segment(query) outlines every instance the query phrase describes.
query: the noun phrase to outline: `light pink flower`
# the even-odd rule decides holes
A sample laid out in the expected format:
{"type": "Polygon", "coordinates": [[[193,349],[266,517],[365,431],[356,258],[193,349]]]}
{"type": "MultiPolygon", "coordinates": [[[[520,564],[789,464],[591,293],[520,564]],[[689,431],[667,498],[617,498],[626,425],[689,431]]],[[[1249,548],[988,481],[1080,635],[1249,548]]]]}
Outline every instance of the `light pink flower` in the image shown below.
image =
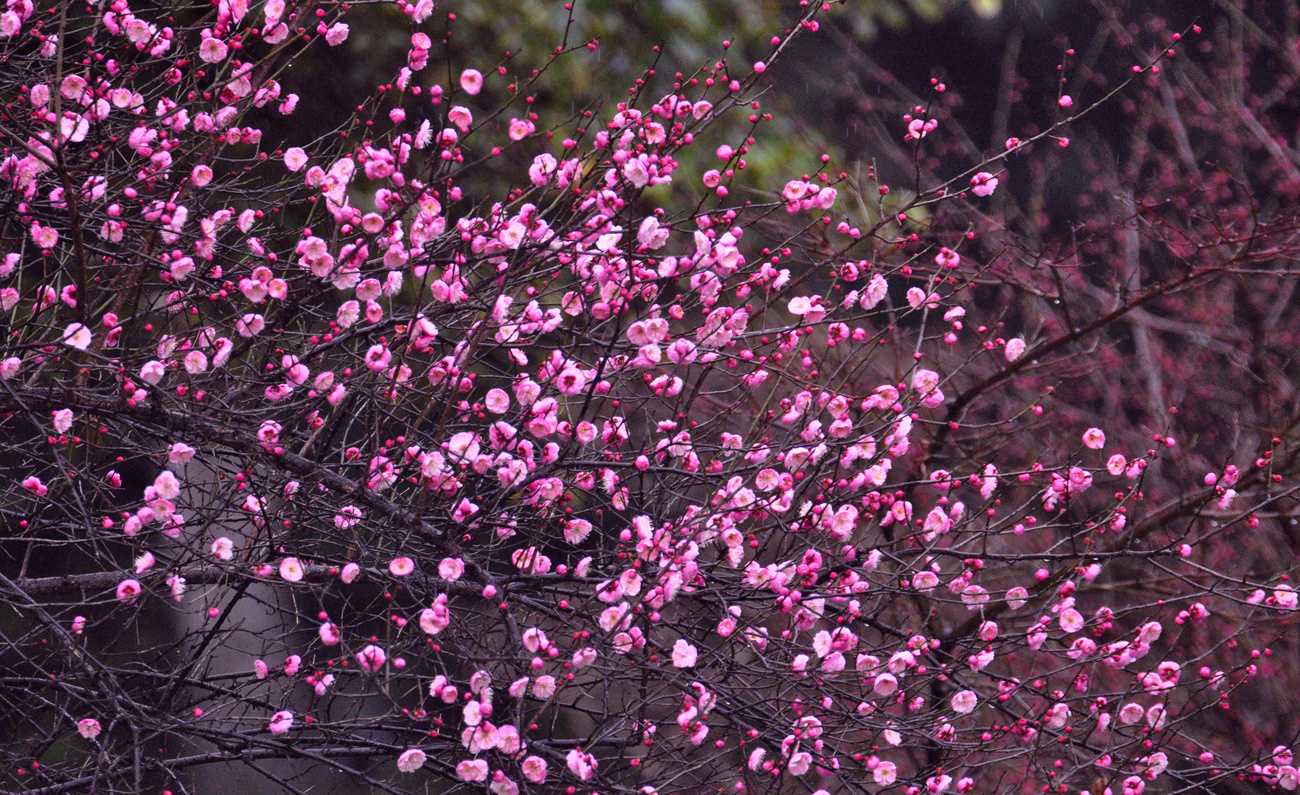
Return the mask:
{"type": "Polygon", "coordinates": [[[672,652],[672,658],[674,666],[678,668],[690,668],[696,665],[698,657],[698,653],[696,647],[689,643],[684,639],[678,639],[674,645],[672,652]]]}
{"type": "Polygon", "coordinates": [[[1021,338],[1013,338],[1006,343],[1004,355],[1008,362],[1013,362],[1019,359],[1023,354],[1026,348],[1026,342],[1021,338]]]}
{"type": "Polygon", "coordinates": [[[399,577],[404,577],[410,574],[414,569],[414,563],[411,558],[403,556],[393,559],[389,564],[389,570],[392,575],[399,577]]]}
{"type": "Polygon", "coordinates": [[[417,748],[411,748],[401,753],[397,760],[397,766],[399,771],[403,773],[412,773],[422,768],[427,760],[427,756],[424,751],[417,748]]]}
{"type": "Polygon", "coordinates": [[[879,786],[886,787],[891,785],[897,780],[897,767],[895,763],[887,761],[880,761],[873,773],[873,777],[875,781],[879,786]]]}
{"type": "Polygon", "coordinates": [[[481,782],[486,780],[488,775],[488,765],[486,761],[481,759],[473,759],[471,760],[464,760],[457,764],[456,769],[456,774],[462,781],[471,782],[481,782]]]}
{"type": "Polygon", "coordinates": [[[590,781],[595,775],[597,764],[595,759],[589,754],[584,753],[578,747],[569,751],[566,757],[566,764],[570,771],[582,781],[590,781]]]}
{"type": "Polygon", "coordinates": [[[99,721],[93,718],[86,718],[79,721],[77,726],[78,732],[83,738],[93,740],[101,733],[102,727],[99,721]]]}
{"type": "Polygon", "coordinates": [[[89,328],[85,325],[81,323],[72,323],[67,327],[63,333],[62,340],[66,345],[79,350],[86,350],[92,342],[93,336],[89,328]]]}
{"type": "Polygon", "coordinates": [[[477,95],[482,90],[483,84],[483,76],[477,69],[465,69],[460,76],[460,85],[465,92],[471,95],[477,95]]]}
{"type": "Polygon", "coordinates": [[[319,626],[318,635],[325,646],[333,646],[338,644],[342,638],[338,626],[326,620],[319,626]]]}
{"type": "Polygon", "coordinates": [[[953,696],[951,700],[952,709],[959,714],[970,714],[975,708],[978,702],[978,698],[977,694],[970,690],[963,690],[953,696]]]}
{"type": "Polygon", "coordinates": [[[304,575],[304,569],[300,561],[295,557],[285,557],[279,565],[279,573],[282,578],[289,582],[298,582],[302,580],[304,575]]]}
{"type": "Polygon", "coordinates": [[[272,734],[279,735],[287,733],[290,729],[294,720],[294,716],[291,711],[283,710],[275,713],[272,717],[268,727],[272,734]]]}
{"type": "Polygon", "coordinates": [[[349,27],[346,23],[336,22],[327,31],[325,35],[326,40],[330,47],[339,45],[348,38],[349,32],[349,27]]]}
{"type": "Polygon", "coordinates": [[[510,399],[508,393],[499,388],[494,388],[489,391],[485,397],[484,404],[489,411],[495,414],[503,414],[510,408],[510,399]]]}
{"type": "Polygon", "coordinates": [[[548,765],[544,759],[535,755],[531,755],[523,760],[521,767],[524,777],[529,781],[533,783],[539,784],[544,782],[546,778],[548,765]]]}
{"type": "Polygon", "coordinates": [[[233,557],[233,541],[227,537],[222,536],[214,540],[210,549],[212,555],[220,561],[230,561],[233,557]]]}

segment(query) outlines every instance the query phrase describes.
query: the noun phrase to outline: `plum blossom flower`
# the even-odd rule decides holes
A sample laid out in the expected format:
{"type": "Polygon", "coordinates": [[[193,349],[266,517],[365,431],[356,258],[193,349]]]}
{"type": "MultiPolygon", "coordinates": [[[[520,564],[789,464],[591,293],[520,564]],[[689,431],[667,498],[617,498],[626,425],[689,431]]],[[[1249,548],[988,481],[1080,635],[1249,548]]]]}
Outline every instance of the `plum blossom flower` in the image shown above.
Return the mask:
{"type": "Polygon", "coordinates": [[[286,557],[279,563],[279,573],[282,578],[289,582],[298,582],[302,580],[305,572],[304,568],[298,558],[294,557],[286,557]]]}
{"type": "Polygon", "coordinates": [[[129,605],[134,603],[136,599],[142,591],[142,586],[136,579],[127,579],[120,582],[116,589],[116,595],[119,601],[129,605]]]}
{"type": "Polygon", "coordinates": [[[330,47],[337,46],[347,39],[349,34],[349,27],[347,23],[337,22],[326,31],[325,38],[330,47]]]}
{"type": "Polygon", "coordinates": [[[51,227],[43,226],[38,222],[33,222],[31,229],[31,236],[36,245],[43,249],[51,249],[56,245],[59,237],[57,230],[51,227]]]}
{"type": "Polygon", "coordinates": [[[325,621],[319,626],[318,635],[323,644],[327,646],[332,646],[337,645],[341,640],[341,634],[338,627],[331,622],[325,621]]]}
{"type": "Polygon", "coordinates": [[[308,157],[305,151],[299,147],[292,147],[285,151],[284,157],[284,161],[288,170],[292,172],[300,171],[304,167],[308,161],[308,157]]]}
{"type": "Polygon", "coordinates": [[[999,184],[999,178],[990,173],[982,171],[976,174],[971,180],[971,192],[979,197],[986,197],[990,195],[995,191],[999,184]]]}
{"type": "Polygon", "coordinates": [[[438,567],[439,577],[451,581],[456,581],[464,574],[465,568],[463,561],[458,558],[450,558],[445,558],[440,562],[438,567]]]}
{"type": "Polygon", "coordinates": [[[577,747],[568,752],[566,759],[567,768],[582,781],[590,781],[595,775],[597,764],[595,758],[583,752],[577,747]]]}
{"type": "Polygon", "coordinates": [[[101,733],[102,727],[99,721],[93,718],[86,718],[79,721],[77,726],[78,732],[83,738],[93,740],[101,733]]]}
{"type": "Polygon", "coordinates": [[[421,749],[415,748],[411,748],[406,750],[400,754],[397,760],[397,767],[400,772],[405,773],[412,773],[423,767],[427,760],[427,755],[421,749]]]}
{"type": "Polygon", "coordinates": [[[1072,608],[1069,608],[1061,613],[1059,624],[1062,630],[1068,633],[1077,632],[1084,627],[1085,621],[1079,611],[1072,608]]]}
{"type": "Polygon", "coordinates": [[[697,662],[698,654],[696,647],[689,643],[684,639],[678,639],[674,645],[672,652],[672,658],[674,666],[678,668],[690,668],[695,666],[697,662]]]}
{"type": "Polygon", "coordinates": [[[361,571],[360,566],[354,562],[348,562],[342,569],[340,576],[341,580],[346,584],[352,583],[359,575],[361,571]]]}
{"type": "Polygon", "coordinates": [[[392,575],[399,577],[404,577],[410,574],[414,569],[414,562],[411,558],[403,556],[393,559],[389,564],[389,570],[392,575]]]}
{"type": "Polygon", "coordinates": [[[895,763],[887,761],[880,761],[873,772],[874,781],[880,786],[885,787],[892,785],[897,780],[897,767],[895,763]]]}
{"type": "Polygon", "coordinates": [[[184,464],[189,462],[194,456],[196,452],[193,448],[182,442],[177,442],[170,445],[168,449],[168,462],[176,464],[184,464]]]}
{"type": "Polygon", "coordinates": [[[548,765],[544,759],[535,755],[531,755],[526,757],[521,765],[521,769],[524,776],[528,781],[537,784],[543,783],[546,778],[548,765]]]}
{"type": "Polygon", "coordinates": [[[386,653],[383,648],[373,644],[368,644],[359,652],[355,656],[356,661],[361,668],[368,673],[376,673],[379,669],[383,667],[387,659],[386,653]]]}
{"type": "Polygon", "coordinates": [[[212,555],[220,561],[230,561],[233,557],[233,541],[227,537],[222,536],[213,541],[210,550],[212,555]]]}
{"type": "Polygon", "coordinates": [[[486,780],[489,772],[488,764],[485,760],[479,759],[473,759],[471,760],[464,760],[457,764],[456,769],[456,774],[462,781],[469,782],[481,782],[486,780]]]}
{"type": "Polygon", "coordinates": [[[275,713],[272,717],[268,727],[272,734],[279,735],[287,733],[290,729],[294,720],[294,714],[286,709],[275,713]]]}
{"type": "Polygon", "coordinates": [[[1008,362],[1013,362],[1019,359],[1025,351],[1026,347],[1025,341],[1021,338],[1017,337],[1010,340],[1006,343],[1004,355],[1008,362]]]}
{"type": "Polygon", "coordinates": [[[467,93],[471,95],[477,95],[482,90],[483,84],[483,76],[477,69],[465,69],[460,76],[460,84],[462,89],[467,93]]]}
{"type": "Polygon", "coordinates": [[[974,710],[978,702],[978,696],[972,690],[964,690],[952,696],[951,703],[952,709],[959,714],[969,714],[974,710]]]}
{"type": "Polygon", "coordinates": [[[88,327],[81,323],[71,323],[64,331],[62,337],[62,341],[67,345],[78,350],[86,350],[92,342],[93,337],[92,333],[88,327]]]}
{"type": "Polygon", "coordinates": [[[888,697],[898,690],[898,680],[894,675],[887,673],[883,673],[875,677],[873,687],[873,691],[877,696],[888,697]]]}

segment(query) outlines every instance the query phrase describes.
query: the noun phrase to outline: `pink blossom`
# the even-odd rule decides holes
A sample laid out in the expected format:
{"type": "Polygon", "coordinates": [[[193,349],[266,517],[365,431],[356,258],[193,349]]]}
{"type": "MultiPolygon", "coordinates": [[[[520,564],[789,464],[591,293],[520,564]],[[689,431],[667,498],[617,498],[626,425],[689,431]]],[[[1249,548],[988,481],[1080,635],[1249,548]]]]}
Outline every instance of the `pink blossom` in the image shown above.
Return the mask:
{"type": "Polygon", "coordinates": [[[268,727],[271,733],[275,735],[281,735],[287,733],[290,729],[294,721],[294,716],[292,712],[285,710],[274,713],[268,727]]]}
{"type": "Polygon", "coordinates": [[[887,787],[893,784],[897,778],[897,767],[895,763],[887,761],[880,761],[873,772],[873,778],[877,785],[883,787],[887,787]]]}
{"type": "Polygon", "coordinates": [[[672,652],[672,660],[675,667],[680,668],[691,668],[695,666],[698,658],[698,654],[696,648],[684,639],[679,639],[675,642],[672,652]]]}
{"type": "Polygon", "coordinates": [[[63,342],[67,345],[78,350],[86,350],[92,342],[93,336],[88,327],[81,323],[72,323],[64,331],[62,337],[63,342]]]}
{"type": "Polygon", "coordinates": [[[397,577],[404,577],[410,574],[414,569],[414,561],[408,557],[398,557],[390,561],[389,566],[390,573],[397,577]]]}
{"type": "Polygon", "coordinates": [[[348,562],[342,569],[340,576],[341,580],[346,584],[351,584],[359,575],[361,571],[360,566],[354,562],[348,562]]]}
{"type": "Polygon", "coordinates": [[[986,197],[990,195],[995,191],[999,184],[999,178],[988,172],[982,171],[973,176],[971,180],[971,192],[979,197],[986,197]]]}
{"type": "Polygon", "coordinates": [[[357,664],[365,671],[369,673],[375,673],[381,669],[387,660],[387,655],[383,648],[373,644],[368,644],[359,652],[355,656],[357,664]]]}
{"type": "Polygon", "coordinates": [[[528,781],[536,784],[540,784],[544,782],[546,778],[548,765],[544,759],[535,755],[529,755],[521,764],[521,769],[524,776],[528,781]]]}
{"type": "Polygon", "coordinates": [[[451,581],[456,581],[464,574],[465,568],[463,561],[458,558],[444,558],[439,564],[438,568],[439,576],[444,579],[451,581]]]}
{"type": "Polygon", "coordinates": [[[285,151],[284,157],[284,161],[288,170],[292,172],[300,171],[304,167],[308,161],[308,156],[302,148],[298,147],[291,147],[285,151]]]}
{"type": "Polygon", "coordinates": [[[1004,355],[1008,362],[1013,362],[1019,359],[1025,351],[1026,347],[1025,341],[1021,338],[1017,337],[1010,340],[1006,343],[1004,355]]]}
{"type": "Polygon", "coordinates": [[[487,761],[480,759],[473,759],[460,761],[456,767],[456,774],[462,781],[469,782],[481,782],[487,779],[489,770],[487,761]]]}
{"type": "Polygon", "coordinates": [[[80,720],[77,725],[78,732],[83,738],[91,740],[95,739],[102,732],[102,727],[99,721],[93,718],[86,718],[80,720]]]}
{"type": "Polygon", "coordinates": [[[328,621],[323,621],[318,628],[318,636],[323,644],[327,646],[331,646],[338,645],[341,640],[341,634],[338,626],[328,621]]]}
{"type": "Polygon", "coordinates": [[[31,229],[31,235],[33,240],[37,246],[43,249],[52,249],[57,243],[59,238],[59,234],[57,230],[51,227],[43,226],[38,222],[33,222],[31,229]]]}
{"type": "Polygon", "coordinates": [[[329,27],[325,35],[326,40],[330,47],[337,46],[347,39],[349,34],[349,27],[347,23],[337,22],[329,27]]]}
{"type": "Polygon", "coordinates": [[[582,781],[590,781],[595,775],[597,763],[594,757],[583,752],[578,747],[569,751],[566,757],[566,764],[570,771],[582,781]]]}
{"type": "Polygon", "coordinates": [[[427,760],[427,756],[424,751],[417,748],[412,748],[404,751],[400,754],[397,760],[397,767],[400,772],[405,773],[413,773],[423,767],[427,760]]]}
{"type": "Polygon", "coordinates": [[[127,579],[120,582],[116,589],[116,595],[119,601],[129,605],[134,603],[136,599],[142,591],[142,586],[136,579],[127,579]]]}
{"type": "MultiPolygon", "coordinates": [[[[455,106],[448,112],[447,119],[455,125],[460,132],[468,132],[473,122],[473,116],[470,110],[462,106],[455,106]]],[[[464,86],[464,76],[462,76],[462,86],[464,86]]],[[[471,95],[478,91],[470,91],[471,95]]],[[[481,75],[479,79],[481,86],[481,75]]]]}
{"type": "Polygon", "coordinates": [[[279,573],[282,578],[289,582],[298,582],[302,580],[305,572],[304,568],[298,558],[294,557],[286,557],[279,563],[279,573]]]}
{"type": "Polygon", "coordinates": [[[460,84],[462,89],[467,93],[471,95],[477,95],[482,90],[483,84],[483,76],[477,69],[465,69],[460,76],[460,84]]]}

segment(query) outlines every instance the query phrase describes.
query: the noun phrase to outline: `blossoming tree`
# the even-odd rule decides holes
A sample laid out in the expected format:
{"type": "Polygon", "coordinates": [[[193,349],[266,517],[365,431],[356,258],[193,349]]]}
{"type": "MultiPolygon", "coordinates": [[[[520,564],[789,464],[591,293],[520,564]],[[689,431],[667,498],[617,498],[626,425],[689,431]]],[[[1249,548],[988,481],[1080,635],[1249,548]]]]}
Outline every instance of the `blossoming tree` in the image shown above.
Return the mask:
{"type": "MultiPolygon", "coordinates": [[[[1285,203],[1250,198],[1295,193],[1289,151],[1249,102],[1215,104],[1181,84],[1169,107],[1200,103],[1198,119],[1234,114],[1261,147],[1191,195],[1197,156],[1231,155],[1241,138],[1172,137],[1188,172],[1097,171],[1132,202],[1103,205],[1067,239],[1049,239],[1015,210],[1040,198],[1012,181],[1064,146],[1081,116],[1118,101],[1146,101],[1202,66],[1181,49],[1220,30],[1155,31],[1127,72],[1102,88],[1051,97],[1052,116],[1036,130],[981,151],[947,119],[943,84],[893,114],[884,151],[911,171],[850,173],[815,152],[777,195],[745,186],[745,159],[762,134],[765,76],[797,36],[825,36],[834,10],[802,2],[758,63],[723,57],[690,75],[645,75],[622,102],[565,115],[536,101],[553,59],[587,58],[597,43],[565,41],[534,67],[439,60],[455,14],[426,0],[389,9],[410,43],[406,66],[333,129],[282,141],[283,117],[314,97],[290,92],[295,57],[348,40],[347,4],[272,1],[163,4],[10,1],[0,18],[0,308],[0,704],[0,781],[22,793],[192,791],[235,782],[261,792],[351,787],[386,792],[989,792],[1239,792],[1296,787],[1293,673],[1271,658],[1295,652],[1294,525],[1298,408],[1294,390],[1296,220],[1285,203]],[[709,127],[724,114],[749,118],[755,137],[713,141],[709,127]],[[678,154],[705,146],[718,168],[685,175],[678,154]]],[[[1226,28],[1268,35],[1239,8],[1226,28]]],[[[1138,163],[1167,144],[1149,135],[1138,163]]],[[[1104,141],[1081,143],[1100,164],[1104,141]]]]}

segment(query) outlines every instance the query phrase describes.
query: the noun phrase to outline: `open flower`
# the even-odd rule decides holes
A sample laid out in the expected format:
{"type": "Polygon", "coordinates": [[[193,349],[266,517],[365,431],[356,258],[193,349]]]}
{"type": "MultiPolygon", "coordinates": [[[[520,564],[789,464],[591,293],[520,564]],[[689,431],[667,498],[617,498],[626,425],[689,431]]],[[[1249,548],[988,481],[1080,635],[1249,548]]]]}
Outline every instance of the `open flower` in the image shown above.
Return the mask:
{"type": "Polygon", "coordinates": [[[678,639],[675,644],[672,651],[672,658],[674,666],[678,668],[690,668],[695,666],[697,661],[698,656],[697,649],[684,639],[678,639]]]}
{"type": "Polygon", "coordinates": [[[102,731],[102,727],[99,721],[93,718],[86,718],[80,720],[77,725],[78,733],[84,738],[92,740],[96,738],[102,731]]]}
{"type": "Polygon", "coordinates": [[[279,735],[287,733],[293,724],[294,716],[292,712],[285,710],[277,712],[273,715],[268,727],[272,734],[279,735]]]}
{"type": "Polygon", "coordinates": [[[304,569],[298,558],[294,557],[286,557],[281,562],[279,566],[279,572],[281,577],[288,582],[298,582],[302,580],[304,575],[304,569]]]}
{"type": "Polygon", "coordinates": [[[460,85],[465,92],[471,95],[477,95],[482,90],[483,84],[483,76],[477,69],[465,69],[460,76],[460,85]]]}
{"type": "Polygon", "coordinates": [[[119,583],[116,589],[116,595],[119,601],[125,604],[133,604],[142,591],[142,586],[136,579],[126,579],[119,583]]]}
{"type": "Polygon", "coordinates": [[[397,766],[399,771],[403,773],[412,773],[422,768],[427,760],[427,756],[424,751],[417,748],[412,748],[406,750],[400,754],[397,760],[397,766]]]}

